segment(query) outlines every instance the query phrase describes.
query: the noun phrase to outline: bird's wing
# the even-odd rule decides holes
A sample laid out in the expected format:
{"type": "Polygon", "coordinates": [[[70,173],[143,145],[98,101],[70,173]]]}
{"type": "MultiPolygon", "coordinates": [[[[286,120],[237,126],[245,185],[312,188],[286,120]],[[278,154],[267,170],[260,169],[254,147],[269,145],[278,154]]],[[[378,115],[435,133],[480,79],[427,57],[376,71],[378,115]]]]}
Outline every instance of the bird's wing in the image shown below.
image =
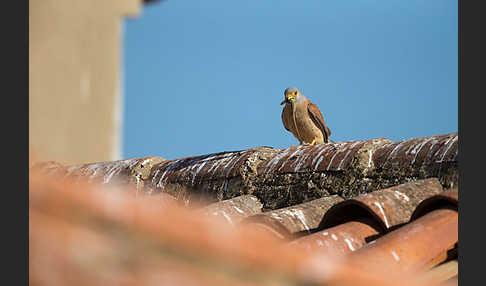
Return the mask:
{"type": "Polygon", "coordinates": [[[292,132],[290,128],[291,128],[291,121],[290,119],[292,118],[291,114],[291,110],[289,106],[289,105],[286,104],[284,107],[284,109],[282,111],[282,116],[281,114],[283,124],[285,129],[288,131],[292,132]]]}
{"type": "Polygon", "coordinates": [[[316,105],[309,101],[308,108],[308,112],[310,117],[316,126],[322,131],[324,139],[324,142],[328,143],[328,139],[331,134],[331,130],[328,128],[320,111],[316,105]]]}

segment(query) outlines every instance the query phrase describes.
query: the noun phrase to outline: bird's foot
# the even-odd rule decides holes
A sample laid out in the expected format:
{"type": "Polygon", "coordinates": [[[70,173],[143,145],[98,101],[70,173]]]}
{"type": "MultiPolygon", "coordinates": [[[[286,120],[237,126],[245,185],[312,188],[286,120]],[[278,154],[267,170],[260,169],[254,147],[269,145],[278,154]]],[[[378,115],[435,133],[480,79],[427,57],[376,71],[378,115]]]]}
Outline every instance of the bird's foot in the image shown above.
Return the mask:
{"type": "Polygon", "coordinates": [[[314,139],[315,140],[311,140],[313,141],[309,143],[308,141],[305,145],[305,146],[309,146],[314,145],[316,144],[316,140],[314,139]]]}

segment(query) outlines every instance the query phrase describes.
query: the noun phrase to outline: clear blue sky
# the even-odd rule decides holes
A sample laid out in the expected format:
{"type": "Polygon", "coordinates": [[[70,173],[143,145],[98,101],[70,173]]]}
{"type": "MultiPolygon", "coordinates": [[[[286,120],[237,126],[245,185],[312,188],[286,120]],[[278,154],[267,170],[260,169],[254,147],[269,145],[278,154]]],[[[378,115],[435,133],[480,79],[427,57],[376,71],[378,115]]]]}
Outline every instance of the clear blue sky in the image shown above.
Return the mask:
{"type": "Polygon", "coordinates": [[[282,126],[281,115],[284,88],[291,86],[298,88],[319,107],[332,133],[331,138],[335,141],[367,139],[383,137],[396,141],[404,139],[449,133],[458,131],[458,1],[444,0],[410,0],[326,1],[322,0],[290,1],[251,0],[241,1],[213,0],[196,1],[168,0],[144,6],[139,18],[124,21],[124,76],[123,159],[155,155],[168,159],[263,146],[286,148],[299,142],[282,126]]]}

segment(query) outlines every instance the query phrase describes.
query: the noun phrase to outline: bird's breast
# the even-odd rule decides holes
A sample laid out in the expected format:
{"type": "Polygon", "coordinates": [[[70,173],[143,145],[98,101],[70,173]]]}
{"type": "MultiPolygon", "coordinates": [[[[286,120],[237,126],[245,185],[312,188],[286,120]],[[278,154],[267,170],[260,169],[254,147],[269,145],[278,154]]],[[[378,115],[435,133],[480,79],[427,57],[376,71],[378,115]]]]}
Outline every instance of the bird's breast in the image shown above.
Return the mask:
{"type": "Polygon", "coordinates": [[[319,128],[315,124],[310,117],[306,103],[301,105],[296,105],[294,109],[295,121],[296,128],[298,129],[301,137],[307,142],[309,142],[316,138],[320,141],[322,140],[322,133],[319,128]]]}

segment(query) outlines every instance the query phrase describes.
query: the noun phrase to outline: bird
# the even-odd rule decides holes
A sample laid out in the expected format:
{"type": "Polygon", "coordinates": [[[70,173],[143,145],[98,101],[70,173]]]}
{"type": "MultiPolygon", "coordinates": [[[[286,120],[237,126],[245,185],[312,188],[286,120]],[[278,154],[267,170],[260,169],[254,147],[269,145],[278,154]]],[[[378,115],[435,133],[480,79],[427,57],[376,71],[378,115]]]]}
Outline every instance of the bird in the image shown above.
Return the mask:
{"type": "Polygon", "coordinates": [[[328,143],[332,143],[333,141],[329,139],[331,131],[327,126],[321,113],[318,107],[314,104],[298,89],[294,87],[287,87],[284,92],[285,99],[279,104],[281,105],[285,104],[281,115],[283,124],[286,130],[291,132],[299,141],[298,148],[305,142],[307,146],[311,145],[328,143]]]}

